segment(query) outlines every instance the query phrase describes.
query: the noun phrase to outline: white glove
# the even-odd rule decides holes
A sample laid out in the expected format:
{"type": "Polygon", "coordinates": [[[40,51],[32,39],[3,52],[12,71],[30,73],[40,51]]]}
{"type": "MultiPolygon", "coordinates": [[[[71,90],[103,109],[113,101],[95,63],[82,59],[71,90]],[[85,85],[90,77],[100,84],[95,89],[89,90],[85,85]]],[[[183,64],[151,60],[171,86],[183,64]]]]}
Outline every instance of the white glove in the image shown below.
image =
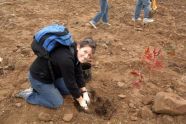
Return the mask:
{"type": "Polygon", "coordinates": [[[85,103],[90,104],[90,98],[87,91],[83,92],[83,99],[87,102],[85,103]]]}
{"type": "Polygon", "coordinates": [[[76,100],[78,101],[80,106],[85,110],[88,110],[88,106],[85,100],[81,97],[80,97],[76,100]]]}

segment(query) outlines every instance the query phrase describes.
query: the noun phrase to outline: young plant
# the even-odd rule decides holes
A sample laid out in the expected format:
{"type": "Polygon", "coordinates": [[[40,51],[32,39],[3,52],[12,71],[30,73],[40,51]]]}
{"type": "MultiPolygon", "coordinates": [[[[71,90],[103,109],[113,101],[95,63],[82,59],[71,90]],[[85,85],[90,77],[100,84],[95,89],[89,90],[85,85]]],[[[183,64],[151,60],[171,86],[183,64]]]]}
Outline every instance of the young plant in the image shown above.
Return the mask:
{"type": "Polygon", "coordinates": [[[133,76],[137,77],[137,80],[134,80],[132,83],[134,88],[138,88],[139,90],[141,87],[141,85],[143,81],[143,76],[141,72],[137,70],[134,70],[130,72],[133,76]]]}
{"type": "Polygon", "coordinates": [[[142,57],[142,61],[141,59],[142,64],[139,68],[138,70],[134,70],[130,72],[131,74],[137,78],[137,80],[135,80],[132,82],[133,86],[133,87],[138,88],[140,88],[143,81],[144,81],[144,77],[141,71],[144,66],[147,66],[148,67],[149,77],[149,81],[150,79],[152,70],[159,70],[163,68],[163,63],[161,59],[160,61],[161,51],[161,50],[157,48],[152,49],[152,51],[149,47],[147,48],[146,48],[143,56],[142,57]]]}
{"type": "Polygon", "coordinates": [[[161,53],[161,49],[155,48],[152,50],[148,47],[149,48],[146,48],[142,59],[142,63],[144,63],[147,67],[148,65],[149,73],[149,80],[150,78],[152,69],[153,70],[159,70],[163,68],[163,63],[160,59],[161,53]]]}

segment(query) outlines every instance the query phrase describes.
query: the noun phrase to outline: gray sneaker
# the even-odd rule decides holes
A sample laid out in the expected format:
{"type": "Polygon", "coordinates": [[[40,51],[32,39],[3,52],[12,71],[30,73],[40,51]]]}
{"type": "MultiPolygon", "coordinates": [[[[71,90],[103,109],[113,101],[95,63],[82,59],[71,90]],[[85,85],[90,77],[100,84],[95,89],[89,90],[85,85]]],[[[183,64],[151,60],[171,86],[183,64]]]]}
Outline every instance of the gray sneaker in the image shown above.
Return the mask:
{"type": "Polygon", "coordinates": [[[33,88],[29,88],[22,91],[19,91],[15,96],[15,97],[20,98],[27,99],[29,95],[33,92],[33,88]]]}
{"type": "Polygon", "coordinates": [[[91,24],[96,30],[97,28],[93,21],[89,21],[90,25],[91,24]]]}
{"type": "Polygon", "coordinates": [[[143,23],[149,23],[154,22],[154,20],[150,18],[144,18],[143,21],[143,23]]]}
{"type": "Polygon", "coordinates": [[[142,19],[140,17],[136,19],[135,19],[133,16],[132,21],[141,21],[142,19]]]}
{"type": "Polygon", "coordinates": [[[106,22],[102,22],[104,25],[111,26],[111,24],[107,22],[106,24],[106,22]]]}

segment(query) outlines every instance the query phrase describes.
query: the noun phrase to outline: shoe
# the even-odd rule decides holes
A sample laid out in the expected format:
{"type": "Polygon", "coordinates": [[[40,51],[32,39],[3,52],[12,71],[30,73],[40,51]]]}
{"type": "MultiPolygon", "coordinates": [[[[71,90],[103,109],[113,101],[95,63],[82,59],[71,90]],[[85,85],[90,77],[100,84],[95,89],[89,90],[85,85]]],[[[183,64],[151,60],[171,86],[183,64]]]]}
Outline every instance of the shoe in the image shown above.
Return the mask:
{"type": "Polygon", "coordinates": [[[139,16],[136,20],[133,16],[132,21],[141,21],[142,20],[139,16]]]}
{"type": "Polygon", "coordinates": [[[106,22],[102,22],[104,25],[111,26],[111,24],[107,22],[106,24],[106,22]]]}
{"type": "Polygon", "coordinates": [[[102,19],[100,22],[105,25],[110,26],[111,26],[111,24],[107,22],[104,22],[102,19]]]}
{"type": "Polygon", "coordinates": [[[90,24],[96,29],[97,29],[96,25],[92,22],[94,21],[89,21],[90,24]]]}
{"type": "Polygon", "coordinates": [[[29,95],[33,92],[33,88],[30,88],[26,89],[17,93],[15,96],[15,97],[20,98],[27,99],[29,95]]]}
{"type": "Polygon", "coordinates": [[[154,20],[150,18],[144,18],[143,21],[143,23],[149,23],[154,22],[154,20]]]}

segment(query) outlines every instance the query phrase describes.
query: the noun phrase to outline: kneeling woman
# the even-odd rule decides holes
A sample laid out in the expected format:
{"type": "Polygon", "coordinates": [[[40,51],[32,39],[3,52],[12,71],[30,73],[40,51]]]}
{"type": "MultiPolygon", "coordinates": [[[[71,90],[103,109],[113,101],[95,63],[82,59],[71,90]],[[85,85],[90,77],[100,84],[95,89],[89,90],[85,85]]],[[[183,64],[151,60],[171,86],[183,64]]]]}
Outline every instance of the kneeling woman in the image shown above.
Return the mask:
{"type": "Polygon", "coordinates": [[[48,64],[48,60],[47,60],[43,58],[37,57],[30,67],[29,76],[29,80],[32,88],[28,89],[25,90],[18,93],[17,96],[18,97],[24,98],[28,103],[33,104],[44,106],[50,108],[56,108],[61,107],[59,106],[63,104],[63,95],[71,94],[73,98],[77,100],[78,101],[80,106],[85,109],[89,109],[87,104],[91,101],[88,95],[87,90],[85,86],[85,82],[83,77],[81,63],[83,63],[91,61],[96,48],[96,44],[94,40],[87,38],[89,39],[84,39],[83,41],[76,43],[74,43],[74,55],[72,52],[69,48],[70,47],[64,46],[59,44],[50,54],[51,58],[53,72],[56,80],[54,81],[53,81],[48,64]]]}

